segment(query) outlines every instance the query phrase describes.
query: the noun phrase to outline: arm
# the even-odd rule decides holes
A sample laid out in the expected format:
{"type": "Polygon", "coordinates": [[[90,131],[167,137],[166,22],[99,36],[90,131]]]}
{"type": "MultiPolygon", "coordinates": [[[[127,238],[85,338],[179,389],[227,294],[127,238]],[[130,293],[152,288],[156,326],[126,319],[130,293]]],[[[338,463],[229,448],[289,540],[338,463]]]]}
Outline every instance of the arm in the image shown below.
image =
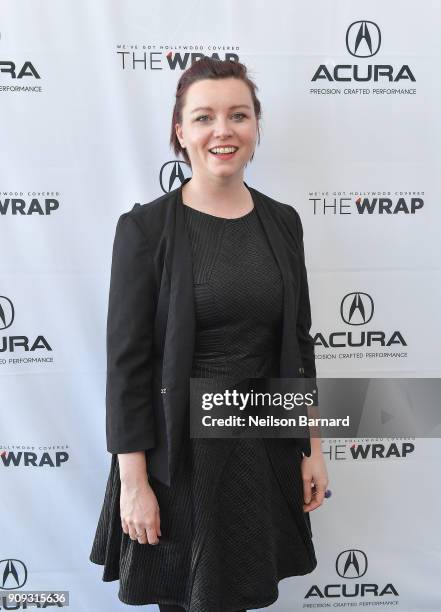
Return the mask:
{"type": "Polygon", "coordinates": [[[120,513],[122,530],[133,540],[137,540],[141,544],[158,544],[161,535],[160,520],[160,510],[156,496],[148,481],[147,474],[146,457],[144,452],[132,452],[118,455],[121,485],[120,502],[120,513]]]}
{"type": "Polygon", "coordinates": [[[309,295],[309,291],[305,261],[302,224],[298,213],[292,208],[295,215],[296,225],[296,232],[299,249],[300,265],[300,291],[296,333],[304,369],[304,374],[306,378],[316,378],[316,371],[314,349],[314,341],[310,334],[311,322],[311,312],[309,295]]]}
{"type": "Polygon", "coordinates": [[[124,213],[118,220],[113,247],[107,325],[106,425],[107,448],[110,453],[126,453],[146,450],[155,446],[154,418],[151,392],[153,323],[155,312],[155,280],[153,263],[147,240],[137,222],[129,213],[124,213]]]}
{"type": "MultiPolygon", "coordinates": [[[[317,389],[316,382],[316,370],[313,338],[310,334],[311,322],[311,312],[304,251],[303,236],[303,230],[300,217],[296,211],[292,209],[295,214],[300,261],[300,291],[296,333],[303,364],[305,378],[311,378],[311,389],[317,389]]],[[[309,512],[317,508],[323,503],[325,491],[328,484],[328,477],[321,447],[321,436],[319,427],[310,427],[311,456],[302,458],[302,475],[304,490],[304,511],[309,512]],[[313,486],[316,492],[311,491],[313,486]]],[[[314,404],[307,411],[309,417],[318,417],[318,391],[317,391],[314,404]]]]}
{"type": "MultiPolygon", "coordinates": [[[[297,238],[299,247],[300,265],[300,291],[299,304],[296,333],[303,364],[304,368],[304,377],[312,379],[310,388],[316,390],[314,405],[308,409],[308,416],[313,417],[319,417],[318,406],[318,391],[316,383],[316,371],[314,347],[314,341],[310,333],[311,323],[311,311],[304,250],[303,229],[300,217],[297,212],[292,209],[295,213],[297,229],[297,238]]],[[[311,428],[311,448],[316,447],[321,445],[320,438],[320,431],[318,427],[311,428]]]]}
{"type": "Polygon", "coordinates": [[[156,544],[161,533],[159,509],[156,497],[148,482],[145,450],[155,446],[154,418],[151,397],[153,322],[156,308],[154,296],[155,281],[153,263],[146,238],[136,220],[127,212],[118,219],[113,247],[107,323],[106,433],[108,451],[118,456],[121,485],[120,508],[122,529],[131,539],[143,544],[156,544]]]}

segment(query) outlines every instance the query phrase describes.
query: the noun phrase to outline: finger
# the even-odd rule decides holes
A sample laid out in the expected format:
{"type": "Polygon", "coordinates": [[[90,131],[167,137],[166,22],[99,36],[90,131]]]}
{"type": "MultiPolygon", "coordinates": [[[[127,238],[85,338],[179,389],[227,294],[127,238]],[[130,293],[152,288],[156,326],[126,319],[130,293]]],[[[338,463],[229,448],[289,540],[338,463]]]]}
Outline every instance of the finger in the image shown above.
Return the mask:
{"type": "Polygon", "coordinates": [[[305,504],[309,504],[311,502],[312,494],[311,488],[312,484],[312,480],[309,478],[303,480],[303,492],[304,502],[305,504]]]}
{"type": "Polygon", "coordinates": [[[160,542],[159,541],[157,534],[156,527],[148,527],[146,528],[148,543],[152,545],[156,545],[160,542]]]}
{"type": "Polygon", "coordinates": [[[156,527],[157,533],[160,537],[162,535],[160,527],[160,512],[158,507],[156,515],[156,527]]]}
{"type": "Polygon", "coordinates": [[[312,490],[312,494],[310,503],[303,505],[304,512],[310,512],[321,506],[323,503],[325,494],[325,490],[324,486],[318,485],[314,485],[312,490]]]}
{"type": "Polygon", "coordinates": [[[129,536],[131,540],[136,541],[137,539],[137,532],[135,527],[133,526],[135,525],[129,525],[129,536]]]}
{"type": "Polygon", "coordinates": [[[315,500],[318,504],[318,505],[322,505],[324,501],[325,495],[325,487],[322,485],[317,485],[316,487],[315,500]]]}
{"type": "Polygon", "coordinates": [[[311,504],[306,505],[304,509],[305,512],[311,512],[320,507],[320,504],[314,500],[313,500],[309,503],[311,504]]]}
{"type": "Polygon", "coordinates": [[[121,523],[122,529],[124,533],[128,535],[129,533],[129,529],[127,524],[125,520],[123,519],[122,518],[121,523]]]}
{"type": "Polygon", "coordinates": [[[320,505],[316,499],[316,495],[312,495],[309,503],[305,503],[303,507],[304,512],[310,512],[316,509],[320,505]]]}
{"type": "Polygon", "coordinates": [[[147,536],[145,528],[141,526],[139,526],[137,530],[137,539],[138,543],[143,544],[147,544],[147,536]]]}
{"type": "Polygon", "coordinates": [[[320,506],[319,505],[315,500],[314,500],[309,503],[310,504],[305,504],[303,507],[303,511],[306,512],[311,512],[320,506]]]}

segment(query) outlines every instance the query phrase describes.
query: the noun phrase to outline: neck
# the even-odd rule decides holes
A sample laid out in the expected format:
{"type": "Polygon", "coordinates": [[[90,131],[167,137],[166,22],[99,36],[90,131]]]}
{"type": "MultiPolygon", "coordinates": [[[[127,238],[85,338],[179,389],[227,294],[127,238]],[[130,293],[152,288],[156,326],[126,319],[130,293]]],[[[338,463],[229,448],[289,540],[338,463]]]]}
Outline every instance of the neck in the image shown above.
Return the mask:
{"type": "Polygon", "coordinates": [[[251,199],[250,193],[244,183],[243,174],[227,177],[210,177],[194,174],[189,182],[184,185],[182,189],[182,194],[184,203],[200,208],[211,209],[219,209],[233,212],[246,207],[250,203],[251,199]]]}

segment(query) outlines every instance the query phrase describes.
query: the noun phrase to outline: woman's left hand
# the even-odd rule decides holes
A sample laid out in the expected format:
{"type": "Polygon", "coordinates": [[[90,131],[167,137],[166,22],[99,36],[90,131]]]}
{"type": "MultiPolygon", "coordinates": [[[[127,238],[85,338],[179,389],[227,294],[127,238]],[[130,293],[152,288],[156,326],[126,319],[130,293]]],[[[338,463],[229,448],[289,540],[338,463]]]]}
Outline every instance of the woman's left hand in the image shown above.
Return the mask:
{"type": "Polygon", "coordinates": [[[301,470],[302,475],[304,500],[303,509],[304,512],[310,512],[321,506],[324,500],[325,494],[328,484],[328,477],[327,470],[321,447],[321,440],[317,438],[311,440],[311,455],[302,457],[301,470]]]}

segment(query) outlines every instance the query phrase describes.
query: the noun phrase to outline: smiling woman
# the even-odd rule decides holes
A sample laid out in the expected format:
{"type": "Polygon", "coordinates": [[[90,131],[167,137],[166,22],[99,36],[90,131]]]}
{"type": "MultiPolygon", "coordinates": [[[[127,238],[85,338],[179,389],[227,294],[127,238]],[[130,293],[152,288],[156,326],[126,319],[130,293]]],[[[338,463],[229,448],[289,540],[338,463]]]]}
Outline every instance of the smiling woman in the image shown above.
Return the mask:
{"type": "Polygon", "coordinates": [[[253,189],[244,182],[244,169],[252,158],[258,141],[261,110],[255,87],[242,63],[202,58],[182,74],[178,84],[172,122],[171,146],[191,165],[193,175],[177,189],[121,216],[115,233],[108,318],[107,439],[112,458],[105,496],[90,559],[104,566],[103,580],[120,580],[119,598],[132,606],[158,602],[161,612],[239,612],[268,606],[278,599],[278,582],[283,578],[310,573],[317,566],[308,513],[323,504],[327,476],[319,439],[261,438],[189,438],[190,378],[196,378],[247,379],[302,376],[316,377],[307,278],[304,261],[302,224],[296,210],[253,189]]]}
{"type": "Polygon", "coordinates": [[[172,138],[173,145],[188,159],[192,169],[194,182],[184,190],[184,196],[192,203],[192,207],[210,212],[214,209],[230,218],[233,207],[238,215],[251,206],[249,196],[244,188],[242,179],[243,169],[253,156],[259,132],[260,105],[254,101],[250,88],[244,80],[234,77],[228,77],[221,79],[201,79],[192,83],[178,101],[177,106],[175,132],[172,138]],[[203,186],[208,184],[212,184],[213,194],[213,203],[203,186]],[[226,196],[219,198],[219,188],[222,184],[226,196]],[[233,191],[237,193],[236,208],[231,197],[233,191]],[[205,193],[203,202],[199,202],[197,194],[205,193]]]}
{"type": "Polygon", "coordinates": [[[221,78],[206,78],[204,71],[204,60],[195,64],[193,77],[185,73],[182,78],[183,84],[178,89],[176,104],[173,116],[175,121],[171,141],[175,152],[182,154],[191,166],[193,174],[191,184],[185,185],[183,191],[184,201],[191,202],[190,207],[208,213],[227,218],[237,217],[250,211],[252,204],[250,196],[243,183],[243,170],[253,158],[257,142],[260,138],[259,122],[261,109],[255,93],[256,86],[247,78],[231,75],[239,70],[237,63],[225,62],[234,67],[221,78]],[[197,73],[202,71],[202,78],[196,79],[197,73]]]}

